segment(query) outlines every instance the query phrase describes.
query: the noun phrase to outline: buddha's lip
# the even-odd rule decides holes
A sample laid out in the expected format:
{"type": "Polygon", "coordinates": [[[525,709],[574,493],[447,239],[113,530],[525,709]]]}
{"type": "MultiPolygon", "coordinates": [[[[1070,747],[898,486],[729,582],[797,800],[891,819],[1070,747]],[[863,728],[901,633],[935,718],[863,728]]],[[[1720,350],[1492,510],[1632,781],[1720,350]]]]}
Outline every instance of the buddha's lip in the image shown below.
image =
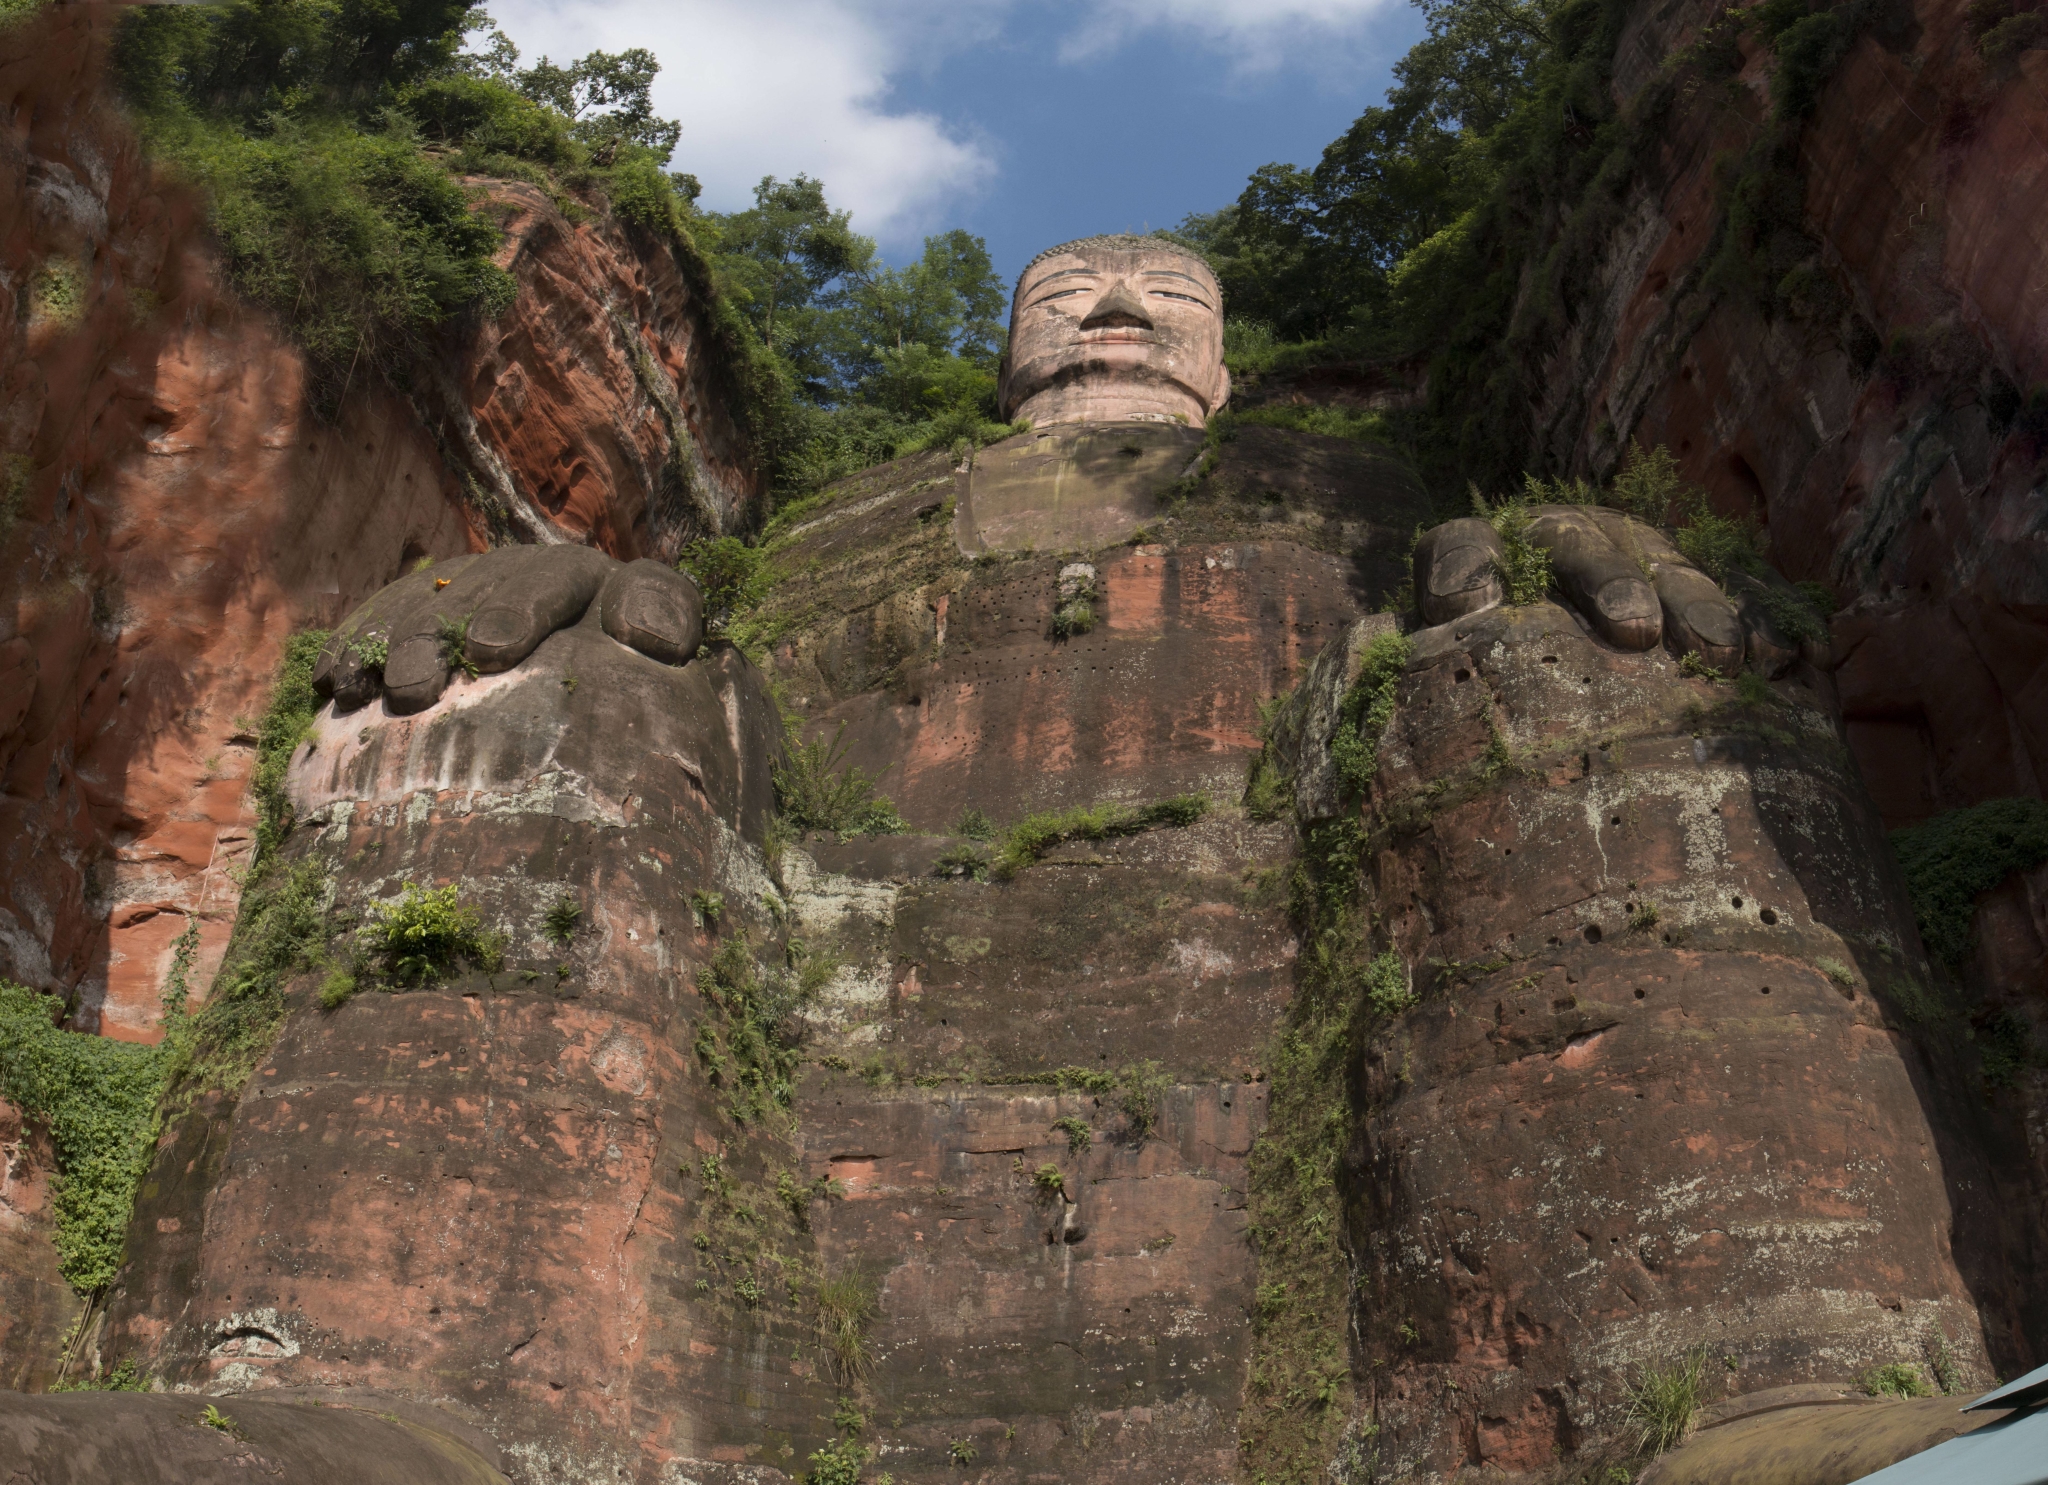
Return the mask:
{"type": "Polygon", "coordinates": [[[1156,332],[1127,327],[1114,327],[1092,331],[1082,331],[1073,343],[1080,344],[1127,343],[1160,344],[1156,332]]]}

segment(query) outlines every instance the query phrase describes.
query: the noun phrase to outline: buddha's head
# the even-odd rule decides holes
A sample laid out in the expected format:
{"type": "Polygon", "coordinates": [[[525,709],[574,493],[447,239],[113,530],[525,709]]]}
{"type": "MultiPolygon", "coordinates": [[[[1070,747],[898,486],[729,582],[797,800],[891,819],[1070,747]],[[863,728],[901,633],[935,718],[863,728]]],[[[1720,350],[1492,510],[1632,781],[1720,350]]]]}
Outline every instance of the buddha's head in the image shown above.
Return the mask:
{"type": "Polygon", "coordinates": [[[1046,250],[1029,263],[1018,281],[999,396],[1006,418],[1028,418],[1034,425],[1127,420],[1182,421],[1199,426],[1227,400],[1230,384],[1222,357],[1222,302],[1218,281],[1199,255],[1166,239],[1121,235],[1081,239],[1046,250]]]}

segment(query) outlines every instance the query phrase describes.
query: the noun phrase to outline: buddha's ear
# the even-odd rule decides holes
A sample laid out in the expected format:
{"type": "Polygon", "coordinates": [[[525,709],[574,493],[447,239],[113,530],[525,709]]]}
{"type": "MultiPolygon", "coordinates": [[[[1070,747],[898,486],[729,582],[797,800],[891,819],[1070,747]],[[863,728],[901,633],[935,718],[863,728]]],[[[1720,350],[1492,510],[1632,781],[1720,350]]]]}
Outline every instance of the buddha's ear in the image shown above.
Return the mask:
{"type": "Polygon", "coordinates": [[[1219,360],[1216,382],[1216,389],[1208,410],[1210,414],[1220,411],[1227,403],[1232,387],[1230,375],[1227,366],[1219,360]]]}

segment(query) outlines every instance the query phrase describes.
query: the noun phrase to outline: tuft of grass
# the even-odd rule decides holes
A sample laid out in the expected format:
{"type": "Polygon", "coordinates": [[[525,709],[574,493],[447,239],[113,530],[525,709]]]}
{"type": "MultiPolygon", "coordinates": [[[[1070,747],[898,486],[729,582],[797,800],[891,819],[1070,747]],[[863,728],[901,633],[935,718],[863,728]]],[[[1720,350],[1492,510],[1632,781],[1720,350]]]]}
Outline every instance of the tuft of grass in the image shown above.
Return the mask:
{"type": "Polygon", "coordinates": [[[583,908],[575,898],[565,893],[551,904],[543,918],[544,936],[558,945],[567,946],[573,939],[579,927],[583,914],[583,908]]]}
{"type": "Polygon", "coordinates": [[[1086,599],[1077,599],[1057,607],[1052,621],[1051,632],[1053,638],[1062,640],[1091,631],[1096,624],[1096,616],[1091,603],[1086,599]]]}
{"type": "Polygon", "coordinates": [[[1064,1134],[1068,1140],[1070,1155],[1077,1156],[1086,1152],[1092,1144],[1092,1128],[1086,1121],[1075,1116],[1066,1116],[1054,1121],[1051,1127],[1054,1131],[1064,1134]]]}
{"type": "Polygon", "coordinates": [[[1705,661],[1697,650],[1689,650],[1681,657],[1679,667],[1682,674],[1688,677],[1718,683],[1728,679],[1718,669],[1705,661]]]}
{"type": "Polygon", "coordinates": [[[719,893],[700,890],[692,892],[689,899],[692,915],[698,925],[706,930],[715,931],[723,918],[725,907],[724,897],[719,893]]]}
{"type": "Polygon", "coordinates": [[[1994,799],[1939,815],[1925,823],[1893,831],[1890,839],[1903,871],[1921,936],[1930,954],[1949,966],[1959,966],[1971,953],[1976,899],[2014,873],[2048,863],[2048,801],[2035,798],[1994,799]]]}
{"type": "Polygon", "coordinates": [[[430,890],[407,880],[397,901],[372,905],[362,936],[385,974],[397,985],[419,986],[443,977],[462,963],[489,973],[502,967],[502,948],[496,936],[484,929],[480,912],[473,906],[459,903],[456,884],[430,890]]]}
{"type": "Polygon", "coordinates": [[[1006,831],[988,867],[995,878],[1005,881],[1038,860],[1055,846],[1071,839],[1095,841],[1138,834],[1156,828],[1181,828],[1195,823],[1208,811],[1209,801],[1202,794],[1187,794],[1141,806],[1112,804],[1033,814],[1006,831]]]}
{"type": "Polygon", "coordinates": [[[849,1384],[865,1379],[870,1373],[873,1361],[867,1333],[879,1312],[878,1294],[872,1280],[856,1269],[823,1279],[816,1296],[819,1336],[842,1381],[849,1384]]]}
{"type": "Polygon", "coordinates": [[[1861,1390],[1867,1395],[1875,1397],[1887,1396],[1902,1399],[1924,1398],[1935,1394],[1919,1365],[1906,1362],[1894,1362],[1871,1368],[1858,1380],[1861,1390]]]}
{"type": "Polygon", "coordinates": [[[993,842],[1000,832],[994,821],[984,812],[976,808],[968,808],[954,825],[954,833],[967,839],[984,843],[993,842]]]}
{"type": "Polygon", "coordinates": [[[1854,989],[1857,984],[1857,975],[1851,967],[1839,960],[1824,957],[1814,960],[1815,965],[1833,984],[1846,989],[1854,989]]]}
{"type": "Polygon", "coordinates": [[[208,1403],[197,1421],[203,1426],[229,1435],[238,1439],[244,1439],[246,1435],[238,1423],[230,1416],[220,1411],[214,1403],[208,1403]]]}
{"type": "Polygon", "coordinates": [[[319,994],[319,1004],[324,1010],[331,1011],[338,1009],[356,994],[359,989],[357,975],[337,966],[331,969],[323,981],[319,994]]]}
{"type": "Polygon", "coordinates": [[[1735,678],[1735,692],[1737,701],[1741,706],[1752,709],[1760,708],[1772,704],[1775,700],[1775,694],[1766,678],[1754,671],[1744,671],[1735,678]]]}
{"type": "Polygon", "coordinates": [[[467,652],[467,638],[473,615],[466,615],[457,620],[438,614],[436,633],[442,661],[450,671],[459,670],[474,680],[480,671],[467,652]]]}
{"type": "Polygon", "coordinates": [[[797,745],[790,749],[787,763],[774,766],[772,775],[784,819],[801,830],[829,830],[846,836],[900,834],[908,828],[892,802],[877,792],[878,779],[869,779],[861,769],[845,764],[844,722],[830,742],[821,739],[797,745]]]}
{"type": "Polygon", "coordinates": [[[1660,919],[1660,907],[1655,901],[1646,899],[1634,905],[1628,914],[1628,927],[1632,932],[1647,933],[1655,929],[1660,919]]]}
{"type": "Polygon", "coordinates": [[[978,1450],[970,1439],[956,1439],[949,1442],[948,1449],[948,1457],[954,1463],[963,1467],[973,1464],[978,1458],[978,1450]]]}
{"type": "Polygon", "coordinates": [[[987,851],[974,844],[963,844],[948,849],[935,860],[931,874],[936,877],[967,877],[977,881],[987,881],[991,859],[987,851]]]}
{"type": "Polygon", "coordinates": [[[1681,1442],[1690,1434],[1703,1399],[1707,1352],[1697,1347],[1665,1367],[1644,1368],[1627,1384],[1625,1417],[1642,1450],[1659,1455],[1681,1442]]]}
{"type": "Polygon", "coordinates": [[[1032,1185],[1039,1194],[1045,1196],[1064,1196],[1066,1189],[1066,1182],[1062,1172],[1056,1165],[1049,1162],[1041,1165],[1032,1174],[1032,1185]]]}

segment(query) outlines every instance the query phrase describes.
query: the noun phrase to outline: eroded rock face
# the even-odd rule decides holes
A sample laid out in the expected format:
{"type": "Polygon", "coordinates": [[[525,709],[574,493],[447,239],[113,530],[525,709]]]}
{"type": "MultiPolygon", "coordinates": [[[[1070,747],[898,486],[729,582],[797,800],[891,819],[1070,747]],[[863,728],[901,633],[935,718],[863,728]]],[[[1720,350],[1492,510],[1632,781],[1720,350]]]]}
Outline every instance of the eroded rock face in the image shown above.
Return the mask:
{"type": "Polygon", "coordinates": [[[54,1361],[84,1305],[60,1275],[55,1249],[52,1179],[56,1172],[55,1152],[46,1132],[24,1118],[18,1106],[0,1098],[0,1384],[13,1391],[45,1386],[55,1375],[54,1361]]]}
{"type": "MultiPolygon", "coordinates": [[[[1705,288],[1730,197],[1715,162],[1744,149],[1771,108],[1772,50],[1749,44],[1727,88],[1684,88],[1658,119],[1660,150],[1625,189],[1626,200],[1570,332],[1555,349],[1534,428],[1549,458],[1606,467],[1634,440],[1668,446],[1721,510],[1753,515],[1769,534],[1774,562],[1793,578],[1827,582],[1848,605],[1833,621],[1837,684],[1851,748],[1889,826],[1990,798],[2040,793],[2048,754],[2044,539],[2036,516],[2040,426],[2021,415],[2022,393],[2048,379],[2048,288],[2017,266],[2038,260],[2048,223],[2048,175],[2036,163],[2048,128],[2048,53],[2033,47],[1998,60],[1980,52],[1967,5],[1917,0],[1868,17],[1819,90],[1799,143],[1801,225],[1815,251],[1797,270],[1813,288],[1770,317],[1753,297],[1705,288]]],[[[1615,56],[1616,99],[1643,98],[1661,66],[1723,17],[1721,7],[1703,3],[1632,12],[1615,56]]]]}
{"type": "Polygon", "coordinates": [[[1013,299],[1010,336],[997,396],[1006,416],[1040,425],[1082,422],[1127,421],[1177,422],[1198,427],[1228,399],[1230,382],[1222,357],[1222,296],[1213,274],[1200,255],[1160,238],[1109,236],[1078,240],[1043,251],[1021,274],[1013,299]]]}

